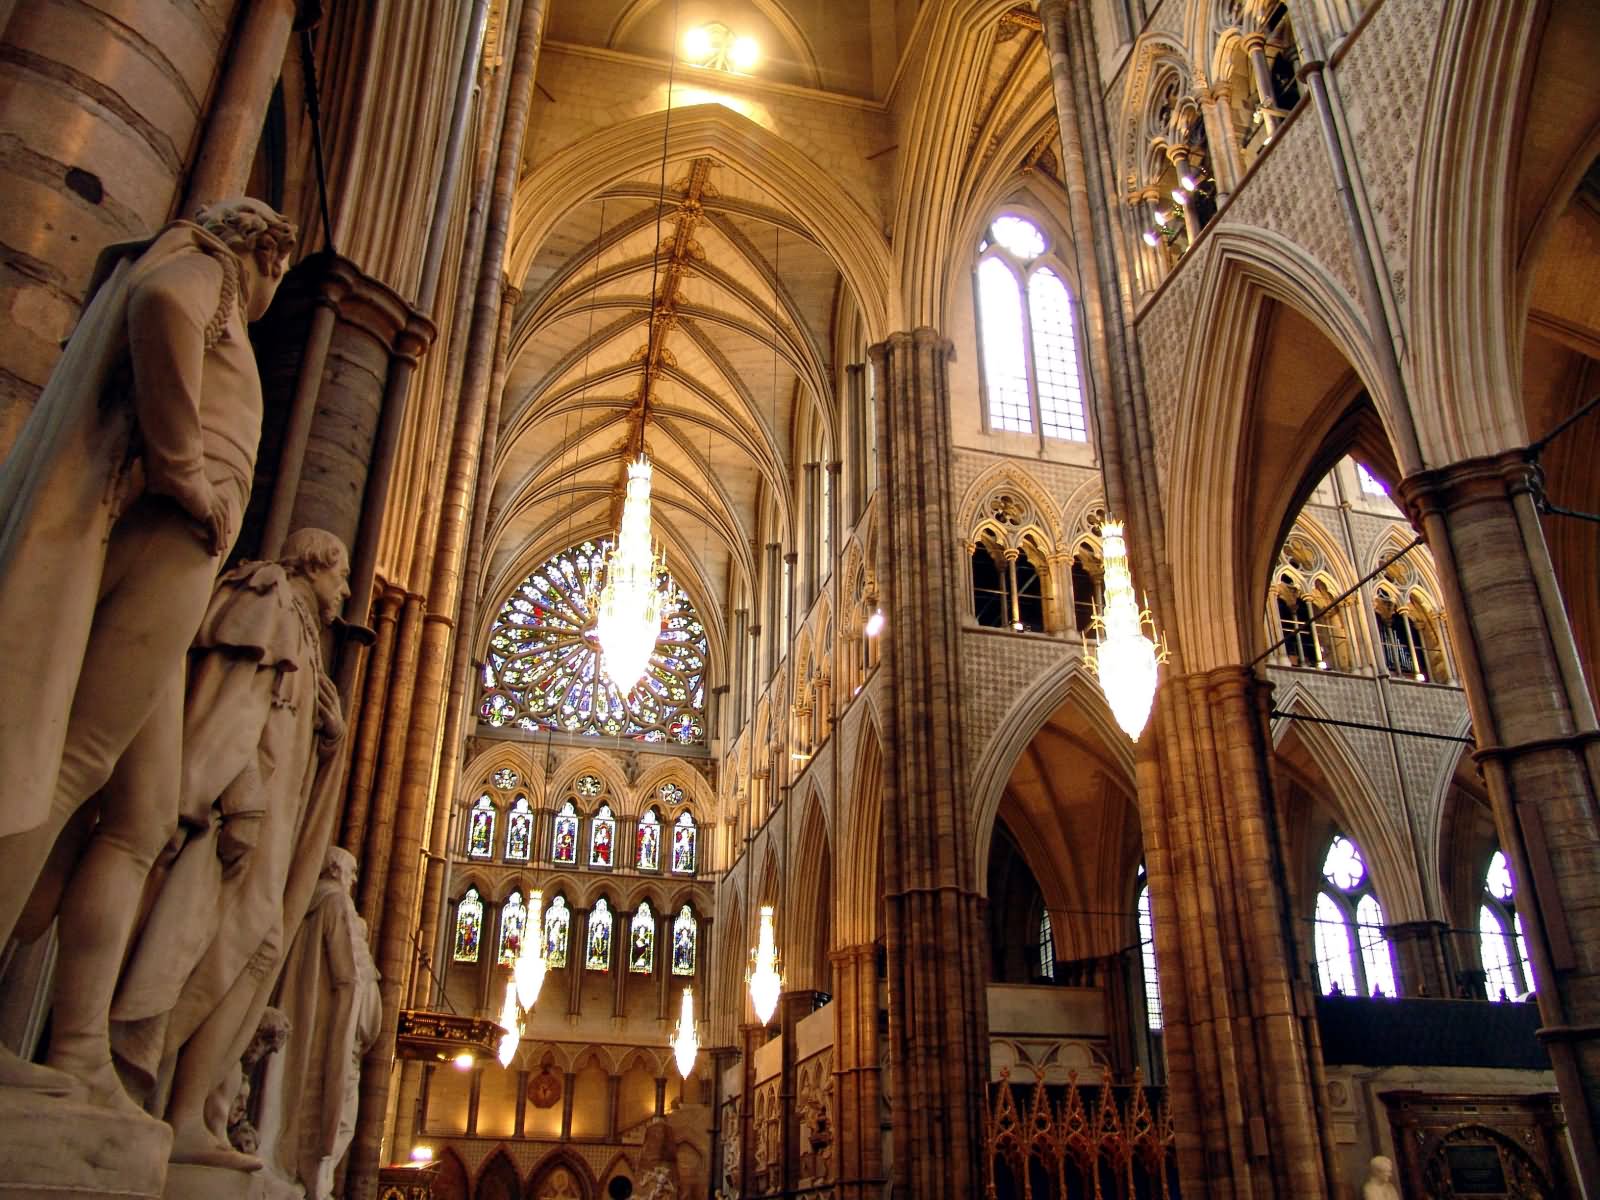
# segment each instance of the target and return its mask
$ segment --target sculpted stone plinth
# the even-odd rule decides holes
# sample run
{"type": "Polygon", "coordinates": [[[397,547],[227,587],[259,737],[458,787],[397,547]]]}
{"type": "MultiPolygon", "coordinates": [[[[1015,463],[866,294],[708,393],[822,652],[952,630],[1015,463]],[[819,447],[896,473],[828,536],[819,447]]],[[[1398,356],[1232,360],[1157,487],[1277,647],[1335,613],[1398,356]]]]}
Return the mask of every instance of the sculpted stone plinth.
{"type": "Polygon", "coordinates": [[[68,1093],[136,1115],[112,1068],[106,1023],[111,997],[150,868],[176,827],[186,652],[206,610],[216,572],[237,535],[253,473],[262,415],[261,387],[245,325],[265,313],[294,244],[294,228],[263,203],[223,201],[141,243],[113,247],[104,254],[90,293],[93,298],[0,474],[0,757],[7,783],[0,803],[0,945],[14,933],[35,934],[59,916],[60,930],[48,1072],[6,1055],[0,1063],[0,1085],[68,1093]],[[31,894],[29,921],[17,928],[31,894]]]}
{"type": "Polygon", "coordinates": [[[273,1129],[275,1144],[261,1146],[269,1172],[304,1189],[306,1200],[330,1200],[336,1171],[353,1137],[358,1107],[360,1063],[378,1036],[382,1015],[379,975],[367,944],[367,929],[350,896],[356,877],[356,862],[349,852],[335,845],[328,849],[322,876],[287,959],[274,1001],[296,1028],[269,1079],[263,1101],[262,1127],[273,1129]]]}
{"type": "Polygon", "coordinates": [[[142,1115],[130,1118],[112,1109],[80,1099],[58,1097],[19,1088],[0,1088],[0,1200],[61,1200],[65,1196],[85,1195],[130,1200],[151,1200],[162,1195],[172,1137],[168,1125],[142,1115]]]}
{"type": "Polygon", "coordinates": [[[328,843],[337,799],[337,773],[326,768],[344,728],[336,688],[323,668],[323,635],[348,596],[346,548],[323,530],[303,529],[287,538],[281,563],[246,562],[222,576],[195,640],[183,726],[182,816],[188,835],[167,874],[119,984],[111,1014],[117,1067],[174,1129],[173,1161],[240,1172],[260,1169],[262,1160],[230,1146],[227,1118],[238,1089],[239,1061],[257,1031],[281,969],[288,942],[310,904],[328,843]],[[173,1086],[163,1105],[160,1085],[170,1070],[173,1086]]]}

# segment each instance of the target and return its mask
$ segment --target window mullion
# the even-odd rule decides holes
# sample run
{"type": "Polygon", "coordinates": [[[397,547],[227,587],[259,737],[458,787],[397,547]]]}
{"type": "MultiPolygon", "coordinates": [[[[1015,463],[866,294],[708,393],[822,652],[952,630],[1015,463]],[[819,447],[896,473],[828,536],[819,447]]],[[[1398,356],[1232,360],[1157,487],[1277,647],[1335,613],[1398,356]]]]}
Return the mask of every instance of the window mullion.
{"type": "Polygon", "coordinates": [[[1039,394],[1037,361],[1035,352],[1033,318],[1029,285],[1029,272],[1024,268],[1018,268],[1022,318],[1022,328],[1024,352],[1024,370],[1028,389],[1031,418],[1042,448],[1045,438],[1042,415],[1042,406],[1039,394]]]}

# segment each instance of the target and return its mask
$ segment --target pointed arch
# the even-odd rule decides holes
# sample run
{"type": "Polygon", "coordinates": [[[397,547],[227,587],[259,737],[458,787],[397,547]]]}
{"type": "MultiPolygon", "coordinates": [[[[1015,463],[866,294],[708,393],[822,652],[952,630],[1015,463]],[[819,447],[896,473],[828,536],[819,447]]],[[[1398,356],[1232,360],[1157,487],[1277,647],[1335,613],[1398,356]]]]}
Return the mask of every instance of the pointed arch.
{"type": "Polygon", "coordinates": [[[965,535],[970,538],[987,521],[993,524],[992,515],[983,511],[981,507],[987,499],[1003,489],[1012,489],[1022,494],[1032,507],[1034,520],[1025,521],[1006,535],[1006,544],[1015,545],[1031,530],[1041,539],[1047,552],[1056,550],[1065,539],[1066,533],[1061,508],[1050,495],[1047,488],[1026,469],[1009,462],[999,462],[983,471],[966,490],[956,511],[966,523],[965,535]]]}
{"type": "Polygon", "coordinates": [[[881,737],[875,713],[868,707],[859,718],[857,747],[850,808],[853,834],[840,855],[835,893],[835,922],[833,939],[836,945],[861,945],[875,941],[881,933],[881,868],[883,760],[881,737]]]}
{"type": "MultiPolygon", "coordinates": [[[[1281,717],[1273,724],[1273,744],[1279,759],[1298,778],[1314,800],[1324,799],[1334,820],[1359,845],[1386,913],[1393,922],[1425,918],[1427,910],[1408,833],[1401,827],[1363,763],[1361,755],[1339,728],[1281,717]],[[1296,747],[1302,749],[1319,779],[1291,761],[1296,747]]],[[[1294,683],[1279,698],[1278,709],[1326,719],[1330,714],[1306,688],[1294,683]]]]}
{"type": "MultiPolygon", "coordinates": [[[[1373,387],[1379,374],[1367,327],[1353,299],[1301,247],[1270,231],[1224,227],[1207,234],[1212,247],[1202,284],[1204,294],[1217,297],[1186,333],[1182,370],[1164,395],[1150,395],[1164,495],[1171,497],[1166,530],[1173,571],[1177,623],[1188,670],[1201,670],[1247,660],[1261,625],[1256,614],[1259,582],[1272,556],[1303,496],[1348,446],[1360,439],[1364,453],[1386,469],[1396,460],[1383,425],[1373,432],[1361,426],[1359,396],[1372,397],[1364,409],[1378,418],[1396,402],[1373,387]],[[1270,349],[1285,352],[1290,331],[1307,352],[1316,352],[1323,392],[1303,395],[1299,412],[1277,413],[1278,420],[1302,426],[1292,445],[1257,446],[1251,412],[1264,402],[1262,372],[1270,349]],[[1273,526],[1271,540],[1258,536],[1266,524],[1273,526]]],[[[1276,396],[1273,403],[1281,410],[1287,397],[1276,396]]]]}
{"type": "Polygon", "coordinates": [[[792,915],[785,932],[786,944],[793,948],[788,959],[788,987],[816,987],[828,992],[829,966],[826,956],[831,947],[831,907],[833,903],[831,840],[827,808],[817,787],[812,786],[807,792],[801,807],[800,835],[793,849],[789,877],[792,882],[789,904],[792,915]]]}
{"type": "Polygon", "coordinates": [[[999,722],[979,756],[972,775],[972,828],[978,892],[987,894],[987,864],[997,816],[1014,763],[1052,715],[1071,702],[1114,757],[1123,776],[1122,787],[1129,795],[1135,794],[1133,747],[1117,726],[1096,680],[1079,657],[1062,657],[1020,693],[999,722]]]}
{"type": "Polygon", "coordinates": [[[557,1171],[566,1170],[576,1184],[582,1200],[596,1200],[598,1184],[585,1161],[575,1152],[566,1148],[558,1148],[539,1160],[528,1175],[526,1195],[529,1200],[541,1200],[543,1187],[557,1171]]]}

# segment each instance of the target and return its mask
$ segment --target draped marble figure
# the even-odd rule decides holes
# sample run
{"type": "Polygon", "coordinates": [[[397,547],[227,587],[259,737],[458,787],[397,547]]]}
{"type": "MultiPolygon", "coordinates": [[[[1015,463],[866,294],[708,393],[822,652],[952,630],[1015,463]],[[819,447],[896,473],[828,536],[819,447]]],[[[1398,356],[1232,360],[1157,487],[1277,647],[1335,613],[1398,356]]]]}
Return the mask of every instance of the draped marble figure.
{"type": "Polygon", "coordinates": [[[0,762],[6,763],[6,792],[0,802],[0,944],[60,916],[60,945],[47,1070],[0,1052],[0,1084],[67,1094],[136,1113],[117,1081],[108,1045],[107,1010],[147,875],[175,827],[186,652],[209,602],[213,582],[238,533],[252,481],[262,418],[262,390],[246,326],[266,312],[295,243],[294,227],[258,200],[217,202],[142,242],[110,247],[99,260],[87,308],[0,473],[0,762]],[[35,883],[31,929],[17,929],[35,883]]]}
{"type": "Polygon", "coordinates": [[[182,818],[190,833],[165,878],[115,994],[111,1035],[118,1066],[174,1128],[173,1161],[248,1170],[260,1168],[260,1159],[234,1151],[227,1139],[227,1116],[236,1088],[234,1068],[253,1036],[279,976],[288,943],[307,913],[329,842],[337,804],[338,771],[331,769],[332,751],[345,730],[336,689],[323,667],[322,639],[347,597],[347,550],[337,537],[321,529],[300,529],[286,539],[281,563],[246,562],[222,575],[195,642],[183,726],[182,818]],[[158,1086],[168,1059],[173,1070],[170,1100],[161,1106],[158,1086]]]}
{"type": "Polygon", "coordinates": [[[330,1200],[335,1172],[353,1137],[359,1097],[359,1064],[378,1036],[382,1015],[378,973],[367,944],[367,928],[350,897],[356,876],[355,857],[339,846],[329,847],[322,875],[288,956],[273,1000],[294,1025],[294,1031],[272,1073],[263,1104],[273,1106],[277,1145],[263,1148],[275,1173],[303,1186],[307,1200],[330,1200]]]}

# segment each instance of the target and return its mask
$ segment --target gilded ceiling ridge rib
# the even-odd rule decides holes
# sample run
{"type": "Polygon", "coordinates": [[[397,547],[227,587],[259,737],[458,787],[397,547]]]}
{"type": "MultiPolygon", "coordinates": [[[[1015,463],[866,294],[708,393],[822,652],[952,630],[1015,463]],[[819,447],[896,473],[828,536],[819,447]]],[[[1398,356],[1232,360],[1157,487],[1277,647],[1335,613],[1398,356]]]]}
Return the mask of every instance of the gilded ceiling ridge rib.
{"type": "Polygon", "coordinates": [[[628,464],[644,451],[644,440],[656,377],[662,367],[675,362],[666,344],[677,321],[676,307],[679,290],[692,269],[691,262],[694,256],[693,232],[704,216],[701,200],[710,187],[709,176],[714,161],[708,157],[699,157],[692,161],[682,197],[677,201],[673,217],[674,231],[667,243],[670,249],[657,295],[652,297],[651,326],[645,349],[642,377],[633,411],[637,420],[620,467],[614,503],[615,515],[619,521],[626,488],[628,464]]]}

